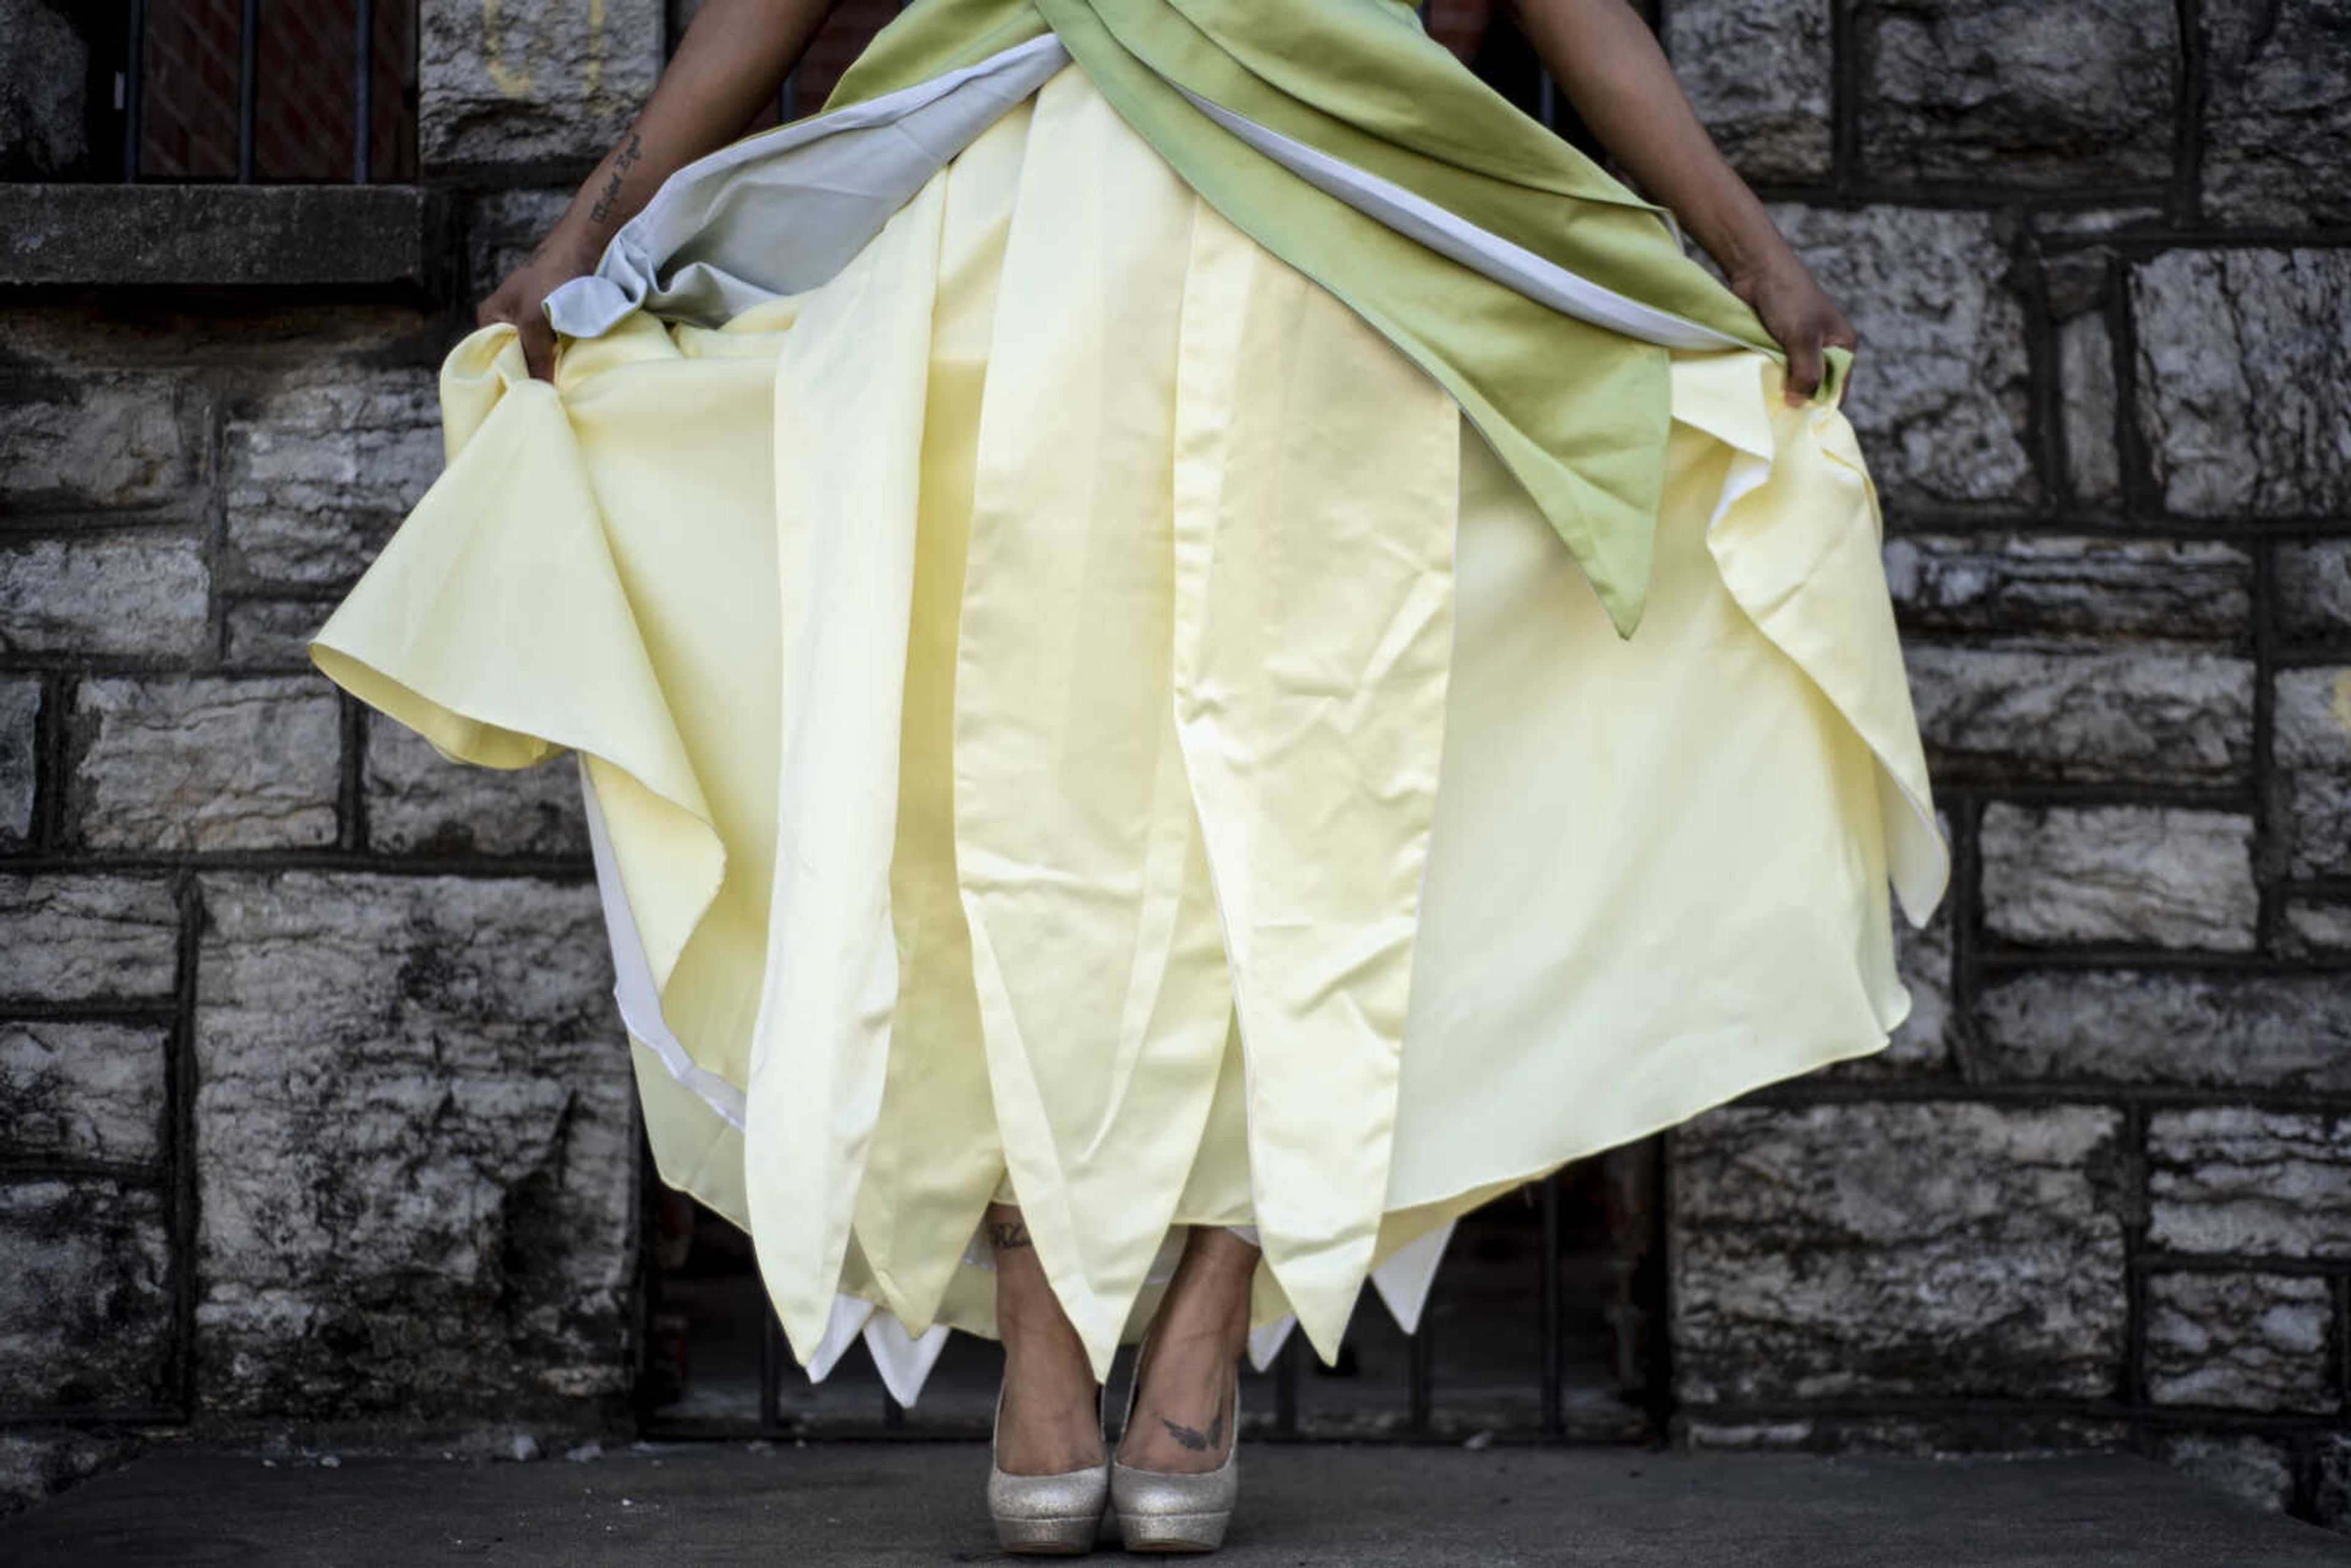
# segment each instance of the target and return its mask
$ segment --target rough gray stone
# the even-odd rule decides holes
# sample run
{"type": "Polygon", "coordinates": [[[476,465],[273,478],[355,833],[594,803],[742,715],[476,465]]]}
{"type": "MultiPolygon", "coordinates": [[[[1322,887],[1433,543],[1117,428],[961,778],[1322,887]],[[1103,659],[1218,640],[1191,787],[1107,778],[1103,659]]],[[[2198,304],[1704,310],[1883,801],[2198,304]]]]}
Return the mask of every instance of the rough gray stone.
{"type": "Polygon", "coordinates": [[[567,756],[528,769],[503,770],[451,763],[418,734],[379,714],[371,716],[363,779],[371,847],[397,852],[441,855],[486,854],[588,854],[589,851],[583,803],[574,760],[567,756]]]}
{"type": "Polygon", "coordinates": [[[2179,47],[2173,10],[2135,0],[2083,0],[2059,6],[2031,0],[1862,0],[1854,12],[1864,75],[1861,137],[1870,176],[1907,182],[1988,181],[2027,189],[2073,189],[2095,181],[2159,181],[2171,173],[2175,63],[2179,47]]]}
{"type": "Polygon", "coordinates": [[[16,0],[0,7],[0,180],[34,180],[72,172],[86,165],[89,152],[85,103],[89,52],[80,37],[56,9],[37,0],[16,0]]]}
{"type": "Polygon", "coordinates": [[[332,844],[336,840],[340,773],[340,708],[333,689],[319,678],[125,677],[82,681],[71,707],[77,761],[68,795],[68,829],[78,841],[97,848],[201,851],[332,844]]]}
{"type": "Polygon", "coordinates": [[[2201,973],[2179,970],[2078,970],[2018,972],[1988,978],[1977,1001],[1979,1058],[1990,1074],[2004,1080],[2125,1082],[2242,1089],[2351,1090],[2351,975],[2201,973]]]}
{"type": "Polygon", "coordinates": [[[248,579],[277,583],[339,584],[357,575],[442,469],[443,455],[436,374],[430,368],[330,365],[294,375],[228,422],[224,436],[228,540],[235,563],[248,579]]]}
{"type": "Polygon", "coordinates": [[[137,1440],[112,1433],[99,1433],[61,1426],[21,1427],[0,1432],[0,1515],[26,1508],[117,1464],[138,1451],[137,1440]]]}
{"type": "Polygon", "coordinates": [[[497,164],[574,163],[601,158],[648,97],[663,64],[663,0],[604,0],[585,16],[565,7],[500,5],[431,5],[422,8],[419,48],[420,152],[428,172],[497,164]]]}
{"type": "Polygon", "coordinates": [[[564,212],[574,193],[569,189],[517,189],[488,193],[475,198],[470,207],[466,234],[467,277],[471,296],[477,299],[493,290],[501,280],[528,262],[531,254],[564,212]]]}
{"type": "Polygon", "coordinates": [[[1771,207],[1775,221],[1852,320],[1860,338],[1854,394],[1845,406],[1889,509],[1907,502],[2018,502],[2031,499],[2036,491],[2025,444],[2028,371],[2022,310],[2008,285],[2009,254],[1992,215],[1878,207],[1853,211],[1779,203],[1771,207]]]}
{"type": "Polygon", "coordinates": [[[2273,819],[2288,853],[2290,875],[2305,876],[2351,873],[2351,664],[2286,669],[2276,674],[2273,688],[2273,784],[2280,799],[2273,819]]]}
{"type": "Polygon", "coordinates": [[[2200,14],[2206,44],[2202,203],[2207,216],[2243,225],[2278,226],[2351,224],[2351,184],[2342,173],[2351,160],[2351,14],[2335,0],[2204,0],[2200,14]]]}
{"type": "Polygon", "coordinates": [[[1673,1137],[1674,1362],[1683,1398],[1700,1406],[1900,1396],[2100,1396],[2114,1391],[2125,1333],[2123,1228],[2116,1188],[2117,1113],[2085,1106],[2010,1109],[1977,1103],[1851,1103],[1793,1109],[1733,1107],[1696,1118],[1673,1137]]]}
{"type": "Polygon", "coordinates": [[[250,669],[312,669],[306,645],[334,608],[331,604],[302,600],[286,601],[258,600],[235,602],[225,609],[226,660],[231,665],[250,669]]]}
{"type": "Polygon", "coordinates": [[[2280,951],[2289,956],[2338,956],[2351,954],[2351,902],[2314,898],[2310,900],[2288,899],[2283,903],[2280,951]]]}
{"type": "Polygon", "coordinates": [[[208,574],[203,541],[192,535],[138,531],[21,539],[0,544],[0,650],[23,653],[64,653],[194,659],[209,650],[208,574]]]}
{"type": "Polygon", "coordinates": [[[172,1343],[169,1248],[161,1197],[147,1186],[97,1178],[0,1180],[0,1407],[14,1411],[147,1408],[166,1404],[163,1381],[172,1343]]]}
{"type": "Polygon", "coordinates": [[[1690,1419],[1682,1425],[1692,1450],[1898,1455],[1938,1458],[2122,1448],[2133,1436],[2126,1422],[2009,1406],[1972,1413],[1954,1409],[1927,1416],[1828,1411],[1792,1419],[1746,1422],[1690,1419]]]}
{"type": "Polygon", "coordinates": [[[1889,538],[1883,549],[1889,588],[1906,627],[1938,632],[1979,632],[2017,637],[2051,633],[2099,637],[2233,638],[2250,633],[2252,559],[2238,547],[2204,540],[2143,539],[2004,533],[1959,535],[1905,534],[1889,538]]]}
{"type": "Polygon", "coordinates": [[[2271,1112],[2240,1106],[2158,1111],[2148,1120],[2150,1239],[2155,1245],[2185,1252],[2266,1255],[2283,1258],[2351,1257],[2351,1119],[2330,1114],[2271,1112]]]}
{"type": "Polygon", "coordinates": [[[2148,1389],[2156,1403],[2266,1410],[2327,1410],[2337,1403],[2330,1386],[2328,1354],[2333,1306],[2328,1281],[2304,1274],[2158,1274],[2148,1281],[2147,1344],[2148,1389]]]}
{"type": "Polygon", "coordinates": [[[0,950],[9,960],[0,971],[0,994],[16,998],[57,1001],[168,997],[175,983],[180,918],[170,886],[161,879],[82,874],[0,875],[0,950]]]}
{"type": "Polygon", "coordinates": [[[47,374],[0,381],[0,493],[11,509],[88,509],[173,505],[193,510],[206,476],[203,428],[207,416],[204,398],[189,382],[168,371],[117,371],[73,374],[47,374]]]}
{"type": "Polygon", "coordinates": [[[517,1413],[619,1396],[627,1386],[635,1243],[634,1082],[614,1007],[600,906],[591,883],[289,873],[207,876],[197,1016],[200,1392],[213,1408],[269,1416],[517,1413]]]}
{"type": "Polygon", "coordinates": [[[2022,778],[2212,782],[2242,779],[2252,766],[2254,669],[2251,660],[2199,649],[2160,645],[2089,647],[2061,645],[1959,646],[1910,643],[1903,650],[1921,732],[1935,754],[1939,773],[1957,771],[2007,781],[2022,778]]]}
{"type": "Polygon", "coordinates": [[[34,677],[0,677],[0,848],[21,846],[31,836],[37,793],[37,725],[42,698],[41,683],[34,677]]]}
{"type": "Polygon", "coordinates": [[[2339,303],[2351,287],[2351,250],[2244,250],[2167,251],[2135,267],[2129,277],[2137,344],[2137,415],[2165,504],[2173,513],[2222,519],[2234,515],[2304,515],[2351,510],[2351,402],[2337,394],[2351,379],[2351,317],[2339,303]]]}
{"type": "Polygon", "coordinates": [[[2134,806],[2039,809],[1996,801],[1985,809],[1980,830],[1987,929],[2008,941],[2034,944],[2112,941],[2237,952],[2252,948],[2258,900],[2252,863],[2252,824],[2248,817],[2224,811],[2134,806]]]}
{"type": "Polygon", "coordinates": [[[415,185],[158,183],[88,183],[0,185],[0,285],[131,287],[204,287],[247,291],[327,287],[429,293],[442,286],[447,208],[441,192],[415,185]]]}
{"type": "MultiPolygon", "coordinates": [[[[1897,914],[1893,922],[1898,975],[1912,998],[1911,1014],[1892,1031],[1885,1051],[1839,1063],[1827,1070],[1834,1075],[1873,1081],[1941,1076],[1950,1069],[1955,1031],[1951,1002],[1952,963],[1951,899],[1939,903],[1925,929],[1915,929],[1897,914]]],[[[1948,839],[1953,831],[1947,813],[1937,813],[1948,839]]]]}
{"type": "Polygon", "coordinates": [[[2324,1434],[2314,1443],[2314,1521],[2330,1529],[2351,1534],[2351,1434],[2338,1432],[2324,1434]]]}
{"type": "Polygon", "coordinates": [[[2064,323],[2057,336],[2060,399],[2066,447],[2067,481],[2075,498],[2110,502],[2119,495],[2120,469],[2116,434],[2119,407],[2112,339],[2103,317],[2086,313],[2064,323]]]}
{"type": "Polygon", "coordinates": [[[53,1019],[0,1024],[0,1158],[10,1160],[65,1159],[138,1164],[157,1160],[162,1149],[166,1071],[164,1028],[89,1020],[53,1019]]]}
{"type": "Polygon", "coordinates": [[[2277,1443],[2255,1437],[2189,1433],[2166,1437],[2158,1443],[2156,1456],[2188,1477],[2228,1493],[2269,1513],[2284,1513],[2292,1499],[2294,1480],[2292,1457],[2277,1443]]]}
{"type": "Polygon", "coordinates": [[[1740,173],[1751,182],[1824,179],[1832,165],[1830,5],[1823,0],[1681,0],[1665,13],[1663,39],[1677,78],[1715,141],[1740,173]]]}
{"type": "Polygon", "coordinates": [[[2275,555],[2276,617],[2279,632],[2286,637],[2341,639],[2351,635],[2351,538],[2280,543],[2275,555]]]}

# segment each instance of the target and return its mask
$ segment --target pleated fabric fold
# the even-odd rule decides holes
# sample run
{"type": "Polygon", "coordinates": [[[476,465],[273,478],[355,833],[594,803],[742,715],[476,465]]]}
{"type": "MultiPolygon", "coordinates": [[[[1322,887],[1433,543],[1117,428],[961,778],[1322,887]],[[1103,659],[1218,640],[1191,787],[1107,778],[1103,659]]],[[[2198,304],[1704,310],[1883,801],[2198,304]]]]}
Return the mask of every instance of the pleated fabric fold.
{"type": "Polygon", "coordinates": [[[450,465],[311,643],[328,675],[460,762],[517,768],[576,751],[647,1129],[662,1175],[746,1228],[796,1357],[820,1376],[860,1337],[910,1404],[949,1329],[995,1332],[981,1210],[1008,1190],[1098,1372],[1149,1322],[1185,1225],[1255,1225],[1263,1244],[1251,1352],[1264,1361],[1293,1323],[1329,1358],[1368,1278],[1402,1322],[1417,1317],[1453,1219],[1512,1186],[1781,1078],[1881,1048],[1911,1004],[1895,969],[1888,883],[1923,925],[1949,879],[1879,559],[1883,522],[1850,427],[1831,402],[1785,407],[1781,365],[1757,350],[1676,350],[1648,612],[1627,640],[1542,509],[1448,390],[1364,316],[1219,213],[1071,65],[990,121],[829,278],[704,327],[634,312],[563,347],[553,387],[528,381],[508,328],[473,334],[444,370],[450,465]]]}

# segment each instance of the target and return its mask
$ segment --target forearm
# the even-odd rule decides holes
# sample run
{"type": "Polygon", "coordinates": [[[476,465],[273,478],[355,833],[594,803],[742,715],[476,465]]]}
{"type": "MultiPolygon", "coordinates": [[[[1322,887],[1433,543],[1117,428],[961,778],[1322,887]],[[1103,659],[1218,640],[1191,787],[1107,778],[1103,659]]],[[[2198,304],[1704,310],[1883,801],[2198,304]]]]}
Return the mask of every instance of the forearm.
{"type": "Polygon", "coordinates": [[[836,0],[705,0],[642,110],[581,187],[540,248],[541,256],[563,257],[582,267],[592,264],[618,228],[640,210],[671,172],[738,137],[763,105],[771,100],[836,0]]]}
{"type": "Polygon", "coordinates": [[[1787,245],[1758,199],[1713,145],[1652,33],[1625,0],[1510,0],[1531,44],[1586,125],[1650,197],[1671,209],[1681,225],[1731,276],[1758,270],[1781,257],[1787,245]]]}

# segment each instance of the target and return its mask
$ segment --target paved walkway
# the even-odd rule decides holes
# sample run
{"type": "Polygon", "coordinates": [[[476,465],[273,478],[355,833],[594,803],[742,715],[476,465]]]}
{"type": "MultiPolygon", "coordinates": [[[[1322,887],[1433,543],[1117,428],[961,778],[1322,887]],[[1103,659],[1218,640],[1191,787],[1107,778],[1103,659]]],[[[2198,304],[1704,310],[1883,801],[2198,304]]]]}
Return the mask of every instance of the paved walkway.
{"type": "MultiPolygon", "coordinates": [[[[1217,1562],[1241,1565],[1604,1565],[1654,1568],[2281,1568],[2351,1563],[2351,1538],[2268,1516],[2146,1461],[2115,1457],[1954,1461],[1658,1454],[1582,1449],[1343,1448],[1257,1444],[1245,1450],[1242,1507],[1217,1562]]],[[[386,1565],[455,1561],[565,1565],[931,1564],[996,1558],[980,1497],[986,1454],[977,1445],[641,1446],[590,1460],[524,1463],[349,1457],[333,1465],[214,1452],[156,1452],[0,1524],[0,1563],[92,1568],[113,1564],[386,1565]]]]}

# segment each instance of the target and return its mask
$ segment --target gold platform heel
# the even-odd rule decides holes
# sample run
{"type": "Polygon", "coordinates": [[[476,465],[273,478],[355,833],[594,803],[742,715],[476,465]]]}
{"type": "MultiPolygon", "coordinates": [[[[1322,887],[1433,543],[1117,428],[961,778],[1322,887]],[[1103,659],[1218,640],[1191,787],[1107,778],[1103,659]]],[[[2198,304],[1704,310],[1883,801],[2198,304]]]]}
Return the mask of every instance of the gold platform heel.
{"type": "MultiPolygon", "coordinates": [[[[995,1425],[999,1422],[1004,1394],[999,1386],[991,1433],[990,1470],[985,1493],[1001,1548],[1009,1554],[1074,1555],[1088,1553],[1096,1542],[1110,1488],[1108,1439],[1103,1441],[1105,1458],[1098,1464],[1069,1471],[1040,1475],[1011,1474],[997,1467],[995,1425]]],[[[1097,1427],[1102,1415],[1101,1390],[1097,1389],[1097,1427]]]]}
{"type": "MultiPolygon", "coordinates": [[[[1110,1464],[1110,1496],[1125,1549],[1131,1552],[1190,1553],[1215,1552],[1221,1544],[1238,1494],[1238,1449],[1239,1417],[1239,1371],[1237,1360],[1232,1372],[1231,1430],[1224,1459],[1215,1470],[1195,1473],[1167,1472],[1128,1467],[1117,1461],[1113,1448],[1110,1464]]],[[[1138,1350],[1121,1428],[1122,1438],[1134,1411],[1148,1334],[1138,1350]]]]}

